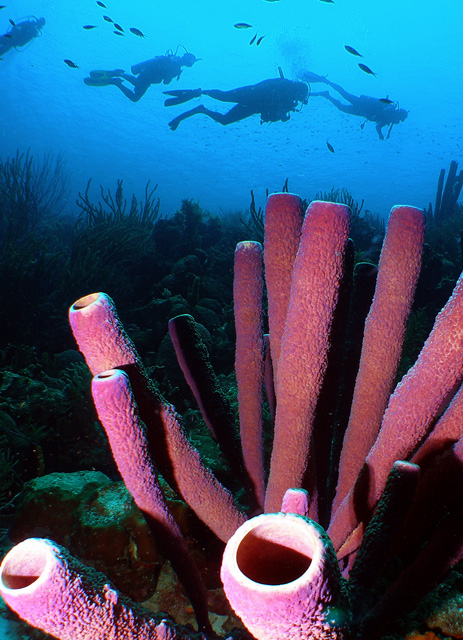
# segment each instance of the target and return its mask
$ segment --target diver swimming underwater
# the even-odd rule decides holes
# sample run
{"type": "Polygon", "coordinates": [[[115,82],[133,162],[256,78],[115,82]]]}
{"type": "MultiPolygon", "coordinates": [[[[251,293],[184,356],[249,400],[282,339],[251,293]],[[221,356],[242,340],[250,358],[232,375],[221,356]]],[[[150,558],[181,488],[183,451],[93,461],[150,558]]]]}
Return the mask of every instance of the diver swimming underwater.
{"type": "Polygon", "coordinates": [[[0,58],[13,48],[17,50],[25,46],[37,37],[42,35],[41,31],[46,22],[44,18],[36,18],[35,16],[31,16],[19,22],[10,21],[12,28],[4,34],[0,36],[0,58]]]}
{"type": "Polygon", "coordinates": [[[382,127],[389,126],[389,128],[386,139],[389,139],[393,125],[404,121],[407,117],[409,112],[407,110],[399,108],[398,104],[386,98],[375,98],[371,96],[364,95],[356,96],[348,92],[339,85],[327,79],[327,78],[308,71],[303,71],[300,77],[310,83],[322,83],[326,84],[337,92],[346,100],[348,105],[335,98],[328,91],[312,92],[310,95],[316,97],[321,96],[328,100],[342,112],[362,117],[366,120],[361,125],[362,130],[366,121],[375,122],[378,135],[381,140],[385,139],[382,131],[382,127]]]}
{"type": "Polygon", "coordinates": [[[132,74],[126,74],[121,68],[110,71],[98,70],[91,71],[89,77],[84,78],[84,83],[90,86],[105,86],[112,85],[118,87],[127,98],[133,102],[137,102],[141,99],[152,84],[169,84],[174,78],[179,79],[182,72],[182,66],[191,67],[200,59],[187,51],[180,57],[169,50],[165,55],[161,55],[132,66],[131,70],[132,74]],[[133,91],[122,83],[124,79],[133,86],[133,91]]]}
{"type": "Polygon", "coordinates": [[[233,102],[237,104],[224,114],[209,109],[201,104],[194,108],[181,114],[169,122],[170,129],[175,131],[182,120],[197,114],[207,115],[215,121],[225,126],[239,121],[259,113],[261,117],[261,124],[265,122],[287,122],[290,118],[290,112],[299,111],[298,106],[307,104],[309,95],[308,85],[304,82],[289,80],[283,77],[265,80],[253,85],[249,85],[226,91],[216,89],[208,90],[176,90],[162,92],[173,97],[165,100],[165,106],[171,106],[184,103],[194,98],[205,95],[222,102],[233,102]]]}

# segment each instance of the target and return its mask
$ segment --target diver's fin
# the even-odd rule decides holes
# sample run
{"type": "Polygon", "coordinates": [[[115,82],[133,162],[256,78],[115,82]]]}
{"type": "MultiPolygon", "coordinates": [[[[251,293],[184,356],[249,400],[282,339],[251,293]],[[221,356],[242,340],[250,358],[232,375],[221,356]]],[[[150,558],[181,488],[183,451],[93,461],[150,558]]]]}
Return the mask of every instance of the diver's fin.
{"type": "Polygon", "coordinates": [[[120,77],[125,71],[121,69],[116,69],[114,70],[94,70],[90,71],[90,78],[101,79],[105,78],[110,79],[116,77],[120,77]]]}
{"type": "Polygon", "coordinates": [[[207,109],[201,103],[195,107],[179,115],[168,123],[171,130],[176,130],[181,121],[194,115],[200,113],[207,113],[207,109]]]}
{"type": "Polygon", "coordinates": [[[178,90],[164,91],[163,94],[174,96],[173,98],[169,98],[165,100],[164,105],[167,106],[171,106],[175,105],[182,104],[193,99],[202,95],[202,89],[196,89],[194,90],[178,90]]]}
{"type": "Polygon", "coordinates": [[[102,86],[106,86],[122,82],[122,80],[116,80],[115,78],[106,76],[100,77],[87,77],[83,80],[86,85],[91,86],[101,87],[102,86]]]}
{"type": "Polygon", "coordinates": [[[310,71],[304,70],[301,74],[301,80],[305,81],[306,82],[314,82],[312,83],[321,82],[325,82],[326,80],[326,76],[321,76],[310,71]]]}

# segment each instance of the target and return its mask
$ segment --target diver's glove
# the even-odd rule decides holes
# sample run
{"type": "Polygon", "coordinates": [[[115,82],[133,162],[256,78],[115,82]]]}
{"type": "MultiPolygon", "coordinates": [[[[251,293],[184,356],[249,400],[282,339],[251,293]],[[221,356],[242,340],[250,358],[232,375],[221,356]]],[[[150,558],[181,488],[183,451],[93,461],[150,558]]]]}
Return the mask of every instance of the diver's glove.
{"type": "Polygon", "coordinates": [[[165,91],[162,93],[166,95],[175,96],[172,98],[165,99],[164,106],[171,106],[175,105],[182,104],[193,99],[202,95],[202,89],[196,89],[194,90],[177,90],[165,91]]]}

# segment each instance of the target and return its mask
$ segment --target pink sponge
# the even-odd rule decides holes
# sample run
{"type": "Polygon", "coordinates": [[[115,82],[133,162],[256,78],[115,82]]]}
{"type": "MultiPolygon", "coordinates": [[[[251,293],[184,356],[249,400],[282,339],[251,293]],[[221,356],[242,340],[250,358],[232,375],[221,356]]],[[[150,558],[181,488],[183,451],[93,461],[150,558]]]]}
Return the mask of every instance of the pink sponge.
{"type": "Polygon", "coordinates": [[[296,513],[277,513],[260,515],[245,522],[228,541],[223,558],[221,575],[226,595],[232,607],[248,629],[259,640],[300,640],[309,638],[315,640],[343,640],[348,637],[349,619],[344,584],[333,547],[326,533],[316,522],[296,513]]]}
{"type": "Polygon", "coordinates": [[[115,590],[104,575],[86,567],[75,559],[62,547],[48,540],[31,538],[15,546],[4,558],[0,568],[0,593],[6,602],[18,615],[29,623],[62,640],[150,640],[154,639],[187,640],[190,633],[168,620],[150,617],[149,613],[115,590]]]}

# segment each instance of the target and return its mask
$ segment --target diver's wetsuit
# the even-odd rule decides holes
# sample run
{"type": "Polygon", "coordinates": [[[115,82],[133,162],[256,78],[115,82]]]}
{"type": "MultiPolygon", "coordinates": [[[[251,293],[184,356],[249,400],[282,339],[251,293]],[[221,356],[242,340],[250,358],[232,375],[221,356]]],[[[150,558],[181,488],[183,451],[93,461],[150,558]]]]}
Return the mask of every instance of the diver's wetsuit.
{"type": "Polygon", "coordinates": [[[203,113],[224,126],[241,120],[255,114],[261,114],[261,122],[289,121],[290,113],[296,111],[299,103],[307,104],[308,88],[304,82],[297,82],[282,78],[264,80],[259,83],[238,88],[227,91],[215,90],[170,91],[165,93],[176,97],[165,101],[166,107],[184,102],[194,97],[205,95],[223,102],[233,102],[238,103],[224,114],[208,109],[204,105],[200,105],[174,118],[169,124],[171,129],[175,130],[181,121],[196,114],[203,113]]]}
{"type": "Polygon", "coordinates": [[[134,86],[134,90],[132,91],[123,85],[121,81],[115,83],[119,88],[131,101],[136,102],[141,99],[151,85],[162,83],[168,85],[175,77],[178,80],[182,72],[182,58],[174,55],[168,55],[164,56],[157,56],[142,63],[132,66],[131,70],[133,75],[123,73],[121,77],[134,86]]]}
{"type": "Polygon", "coordinates": [[[113,85],[118,87],[127,98],[133,102],[138,102],[143,96],[151,85],[163,83],[167,85],[175,78],[179,79],[182,72],[182,67],[185,66],[191,67],[198,60],[193,54],[186,52],[182,57],[169,53],[162,56],[157,56],[153,58],[135,65],[131,67],[132,74],[126,74],[123,70],[119,69],[112,71],[91,71],[89,77],[84,79],[84,83],[90,86],[104,86],[113,85]],[[132,90],[123,84],[124,79],[134,87],[132,90]]]}
{"type": "Polygon", "coordinates": [[[41,34],[41,29],[45,23],[45,18],[36,19],[34,16],[14,25],[7,33],[0,36],[0,58],[2,56],[13,48],[23,47],[41,34]]]}
{"type": "Polygon", "coordinates": [[[385,102],[373,97],[364,95],[356,96],[348,92],[339,85],[322,76],[319,76],[310,72],[304,72],[301,76],[309,82],[322,82],[332,88],[344,98],[350,104],[346,104],[335,98],[328,91],[314,92],[310,93],[312,97],[322,96],[329,100],[339,110],[345,113],[362,117],[368,120],[376,123],[376,130],[380,139],[384,139],[382,128],[389,125],[390,127],[387,137],[388,139],[393,125],[406,120],[407,112],[403,109],[398,109],[396,105],[385,102]]]}

